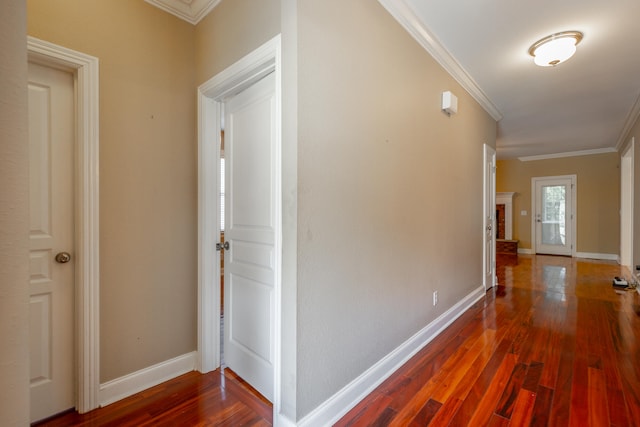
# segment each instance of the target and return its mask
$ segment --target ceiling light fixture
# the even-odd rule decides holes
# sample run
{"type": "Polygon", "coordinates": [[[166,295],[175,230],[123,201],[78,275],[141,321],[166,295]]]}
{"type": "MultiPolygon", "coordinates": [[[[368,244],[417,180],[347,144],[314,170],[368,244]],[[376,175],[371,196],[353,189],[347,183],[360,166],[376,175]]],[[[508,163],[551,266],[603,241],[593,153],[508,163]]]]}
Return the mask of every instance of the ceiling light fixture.
{"type": "Polygon", "coordinates": [[[576,52],[576,47],[583,37],[583,33],[576,31],[566,31],[553,34],[542,39],[534,43],[529,50],[529,54],[534,57],[535,64],[541,66],[554,66],[567,60],[576,52]]]}

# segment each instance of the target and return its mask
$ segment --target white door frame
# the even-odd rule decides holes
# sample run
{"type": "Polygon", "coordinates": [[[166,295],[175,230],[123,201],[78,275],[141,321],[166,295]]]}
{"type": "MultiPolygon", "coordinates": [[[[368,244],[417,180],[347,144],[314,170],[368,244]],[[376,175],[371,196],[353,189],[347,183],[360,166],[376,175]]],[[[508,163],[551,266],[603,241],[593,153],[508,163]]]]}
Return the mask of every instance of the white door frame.
{"type": "Polygon", "coordinates": [[[220,366],[220,263],[214,261],[220,257],[215,248],[220,236],[219,179],[220,137],[223,125],[221,120],[224,101],[248,87],[273,71],[276,81],[275,95],[276,109],[275,120],[276,142],[276,216],[275,269],[274,400],[273,405],[274,417],[280,411],[281,335],[281,260],[282,256],[281,161],[282,156],[281,115],[282,92],[281,87],[281,37],[278,35],[228,68],[201,85],[198,89],[198,355],[197,367],[200,372],[210,372],[220,366]]]}
{"type": "Polygon", "coordinates": [[[630,142],[628,146],[621,156],[621,198],[620,215],[621,219],[620,238],[620,264],[628,267],[633,275],[634,271],[633,265],[634,263],[633,244],[634,226],[633,222],[634,214],[634,152],[635,138],[631,138],[630,142]]]}
{"type": "Polygon", "coordinates": [[[495,212],[496,188],[495,184],[496,168],[496,151],[491,147],[484,143],[484,153],[483,158],[484,162],[483,171],[483,267],[483,283],[485,291],[496,285],[496,257],[495,253],[496,249],[496,235],[495,212]],[[488,265],[492,265],[493,274],[492,283],[487,283],[488,265]],[[492,243],[487,241],[487,228],[491,226],[492,234],[492,243]],[[492,253],[488,253],[487,249],[488,243],[493,247],[492,253]],[[487,212],[492,212],[491,218],[487,218],[487,212]],[[491,163],[490,170],[487,170],[487,164],[491,163]]]}
{"type": "Polygon", "coordinates": [[[532,210],[531,221],[531,239],[532,253],[537,254],[536,219],[537,207],[536,186],[536,182],[564,179],[571,179],[571,203],[572,205],[569,219],[571,230],[571,241],[569,242],[571,246],[571,256],[575,258],[577,251],[577,175],[571,175],[555,176],[533,177],[531,179],[531,206],[532,210]]]}
{"type": "Polygon", "coordinates": [[[82,414],[99,407],[99,195],[99,64],[97,58],[40,40],[32,37],[28,37],[27,45],[29,61],[47,66],[73,72],[76,107],[75,186],[74,192],[75,228],[75,328],[77,389],[76,390],[76,410],[82,414]]]}

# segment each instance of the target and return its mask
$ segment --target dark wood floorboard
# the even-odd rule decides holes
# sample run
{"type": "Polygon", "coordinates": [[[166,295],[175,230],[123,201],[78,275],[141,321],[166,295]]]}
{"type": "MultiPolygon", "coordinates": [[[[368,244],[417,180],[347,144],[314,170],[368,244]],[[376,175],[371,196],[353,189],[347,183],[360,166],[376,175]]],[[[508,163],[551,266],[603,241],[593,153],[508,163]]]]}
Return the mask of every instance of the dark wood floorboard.
{"type": "Polygon", "coordinates": [[[613,276],[628,276],[629,272],[613,262],[546,256],[526,256],[498,258],[497,274],[499,286],[489,291],[484,299],[474,305],[455,322],[339,421],[336,426],[368,426],[373,425],[402,426],[640,426],[640,296],[636,291],[618,290],[611,286],[613,276]]]}
{"type": "Polygon", "coordinates": [[[206,374],[192,372],[144,391],[108,406],[80,415],[75,410],[34,425],[47,427],[86,426],[99,427],[114,426],[246,426],[259,427],[272,425],[272,405],[228,369],[223,376],[219,370],[206,374]]]}

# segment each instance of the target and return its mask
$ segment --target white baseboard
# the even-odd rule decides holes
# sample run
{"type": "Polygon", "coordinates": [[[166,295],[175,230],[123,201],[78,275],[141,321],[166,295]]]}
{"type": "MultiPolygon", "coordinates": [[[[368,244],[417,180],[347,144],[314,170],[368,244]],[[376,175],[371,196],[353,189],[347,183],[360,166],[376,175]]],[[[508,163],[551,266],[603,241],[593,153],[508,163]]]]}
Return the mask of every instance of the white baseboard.
{"type": "Polygon", "coordinates": [[[586,258],[590,259],[607,260],[618,261],[620,257],[616,254],[612,254],[592,253],[580,252],[576,252],[575,257],[578,258],[586,258]]]}
{"type": "Polygon", "coordinates": [[[308,427],[332,425],[342,417],[420,350],[431,341],[470,307],[485,295],[485,288],[481,286],[470,293],[448,310],[378,362],[299,421],[297,427],[308,427]]]}
{"type": "MultiPolygon", "coordinates": [[[[594,259],[619,261],[619,255],[615,254],[590,253],[584,252],[576,252],[574,256],[577,258],[594,259]]],[[[533,250],[528,248],[518,248],[518,254],[526,254],[533,255],[533,250]]]]}
{"type": "Polygon", "coordinates": [[[107,382],[100,385],[100,390],[99,394],[100,406],[105,406],[144,390],[188,372],[195,370],[197,356],[197,352],[192,352],[174,358],[107,382]]]}

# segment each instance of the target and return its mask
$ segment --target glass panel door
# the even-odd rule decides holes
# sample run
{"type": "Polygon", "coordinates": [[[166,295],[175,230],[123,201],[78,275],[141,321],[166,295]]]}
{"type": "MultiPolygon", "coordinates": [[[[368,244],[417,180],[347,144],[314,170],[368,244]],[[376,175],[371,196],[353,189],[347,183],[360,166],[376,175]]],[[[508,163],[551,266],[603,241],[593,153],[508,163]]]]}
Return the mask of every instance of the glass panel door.
{"type": "Polygon", "coordinates": [[[548,186],[544,185],[541,190],[542,206],[542,219],[541,224],[542,230],[542,245],[559,245],[564,246],[566,243],[566,187],[563,185],[552,185],[548,186]]]}
{"type": "Polygon", "coordinates": [[[572,185],[575,178],[570,176],[566,177],[533,178],[534,202],[533,200],[534,216],[535,253],[561,255],[572,255],[574,238],[572,232],[572,226],[573,216],[572,211],[573,189],[572,185]]]}

